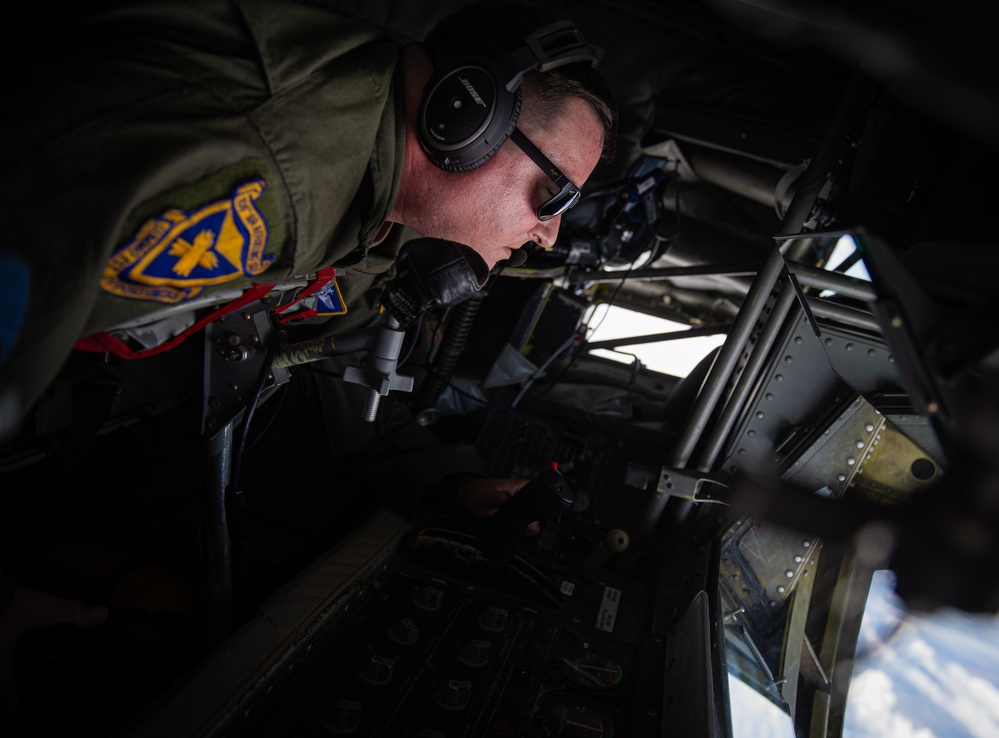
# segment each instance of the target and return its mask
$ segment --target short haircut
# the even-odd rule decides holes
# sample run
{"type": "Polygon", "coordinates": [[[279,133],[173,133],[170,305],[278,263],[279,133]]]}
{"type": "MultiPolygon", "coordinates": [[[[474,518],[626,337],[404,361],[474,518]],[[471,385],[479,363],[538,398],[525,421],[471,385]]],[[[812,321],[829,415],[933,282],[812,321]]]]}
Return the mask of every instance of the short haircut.
{"type": "MultiPolygon", "coordinates": [[[[558,20],[545,10],[512,0],[480,0],[469,4],[442,19],[427,35],[423,43],[437,70],[463,56],[497,56],[513,52],[522,46],[527,35],[558,20]]],[[[524,98],[532,101],[529,111],[521,120],[529,128],[543,126],[545,121],[558,115],[567,100],[575,97],[589,103],[602,124],[604,136],[601,158],[609,162],[613,159],[616,146],[618,114],[617,104],[610,86],[603,74],[588,62],[577,62],[564,65],[544,73],[532,70],[525,73],[521,88],[524,98]]]]}

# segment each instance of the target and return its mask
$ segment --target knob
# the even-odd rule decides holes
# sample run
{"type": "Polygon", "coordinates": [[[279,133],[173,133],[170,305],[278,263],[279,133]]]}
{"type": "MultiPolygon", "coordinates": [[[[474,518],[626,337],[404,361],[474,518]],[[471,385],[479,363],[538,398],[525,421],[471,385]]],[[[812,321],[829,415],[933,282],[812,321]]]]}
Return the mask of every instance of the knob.
{"type": "Polygon", "coordinates": [[[332,733],[341,735],[355,732],[360,725],[361,715],[361,702],[340,699],[324,714],[322,722],[324,727],[332,733]]]}
{"type": "Polygon", "coordinates": [[[443,592],[439,589],[427,585],[414,596],[414,604],[421,609],[428,612],[435,612],[441,608],[443,596],[443,592]]]}
{"type": "Polygon", "coordinates": [[[359,675],[361,679],[370,684],[377,686],[382,686],[387,684],[391,681],[394,671],[395,660],[378,655],[374,655],[369,660],[362,662],[359,671],[359,675]]]}
{"type": "Polygon", "coordinates": [[[446,709],[453,711],[459,711],[465,708],[469,704],[471,693],[471,683],[466,680],[450,680],[447,684],[439,688],[435,693],[435,700],[437,704],[446,709]]]}
{"type": "Polygon", "coordinates": [[[502,632],[505,628],[507,623],[508,613],[506,609],[494,607],[488,607],[479,617],[477,621],[479,626],[485,630],[492,632],[502,632]]]}
{"type": "Polygon", "coordinates": [[[482,667],[488,663],[491,644],[487,641],[479,640],[470,640],[459,650],[458,659],[464,664],[471,667],[482,667]]]}
{"type": "Polygon", "coordinates": [[[630,542],[630,538],[626,530],[618,528],[607,531],[605,536],[604,543],[614,553],[623,553],[629,546],[630,542]]]}
{"type": "Polygon", "coordinates": [[[414,622],[408,618],[402,618],[391,627],[388,634],[391,640],[400,645],[407,646],[415,644],[419,639],[419,633],[418,628],[414,622]]]}

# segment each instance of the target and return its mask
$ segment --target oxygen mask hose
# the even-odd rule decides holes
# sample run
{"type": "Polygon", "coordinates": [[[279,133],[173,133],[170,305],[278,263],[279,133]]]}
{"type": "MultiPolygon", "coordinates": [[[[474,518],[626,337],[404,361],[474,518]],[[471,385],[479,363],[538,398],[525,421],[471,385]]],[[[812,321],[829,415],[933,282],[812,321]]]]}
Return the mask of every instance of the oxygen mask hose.
{"type": "Polygon", "coordinates": [[[465,245],[439,239],[417,239],[408,243],[399,258],[396,277],[385,290],[381,301],[389,314],[375,336],[373,345],[364,366],[360,368],[350,367],[344,373],[344,381],[367,385],[370,390],[362,418],[371,423],[376,416],[381,397],[392,390],[411,391],[414,379],[396,372],[405,331],[414,326],[427,310],[445,308],[460,304],[477,293],[486,282],[489,272],[486,263],[478,253],[465,245]]]}

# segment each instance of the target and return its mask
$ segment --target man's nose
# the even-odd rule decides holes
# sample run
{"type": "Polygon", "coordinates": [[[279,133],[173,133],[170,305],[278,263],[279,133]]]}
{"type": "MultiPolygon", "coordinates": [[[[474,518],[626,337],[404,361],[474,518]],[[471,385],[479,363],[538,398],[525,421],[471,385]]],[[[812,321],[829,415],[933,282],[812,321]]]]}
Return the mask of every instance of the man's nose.
{"type": "Polygon", "coordinates": [[[532,238],[542,248],[547,249],[551,249],[556,241],[561,221],[561,215],[546,221],[538,221],[537,226],[533,229],[532,238]]]}

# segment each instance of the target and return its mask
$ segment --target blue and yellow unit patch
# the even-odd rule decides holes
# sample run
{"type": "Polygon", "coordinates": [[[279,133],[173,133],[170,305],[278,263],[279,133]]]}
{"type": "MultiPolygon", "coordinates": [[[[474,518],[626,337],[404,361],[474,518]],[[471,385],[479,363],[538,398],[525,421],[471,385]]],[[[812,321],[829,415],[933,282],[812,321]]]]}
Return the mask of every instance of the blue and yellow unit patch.
{"type": "Polygon", "coordinates": [[[228,198],[215,201],[189,211],[169,209],[145,221],[130,240],[108,260],[101,283],[105,291],[121,297],[174,304],[196,297],[207,287],[263,273],[275,259],[265,253],[269,237],[268,224],[255,205],[267,187],[263,179],[254,179],[239,185],[228,198]]]}
{"type": "Polygon", "coordinates": [[[338,285],[335,279],[332,279],[316,293],[316,315],[320,317],[325,317],[344,314],[348,311],[345,305],[338,285]]]}

